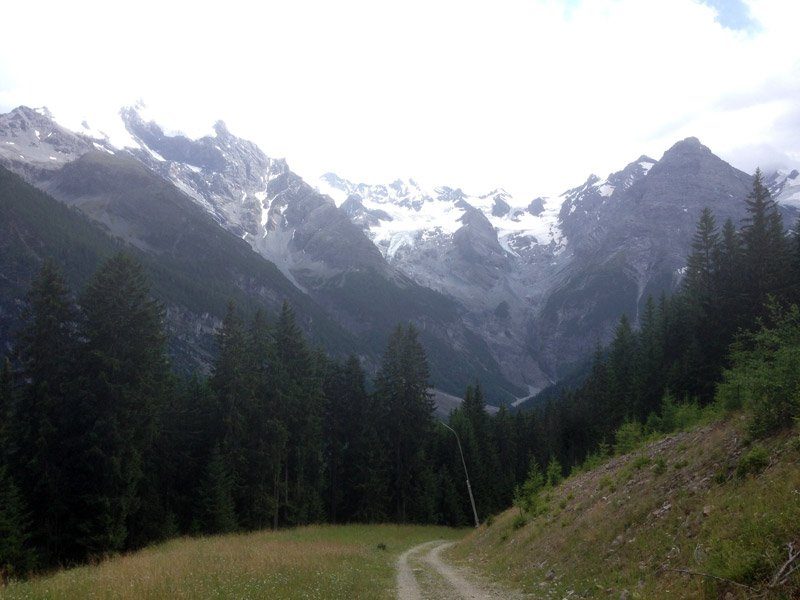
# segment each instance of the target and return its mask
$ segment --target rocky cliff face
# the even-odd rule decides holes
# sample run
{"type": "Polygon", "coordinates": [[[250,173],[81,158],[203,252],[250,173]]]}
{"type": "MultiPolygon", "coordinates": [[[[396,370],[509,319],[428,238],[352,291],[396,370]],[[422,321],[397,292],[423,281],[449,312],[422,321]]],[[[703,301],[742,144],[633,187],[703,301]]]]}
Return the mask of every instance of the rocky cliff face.
{"type": "Polygon", "coordinates": [[[744,215],[744,200],[751,185],[751,176],[735,169],[714,155],[696,139],[690,138],[675,144],[658,162],[642,157],[603,182],[595,182],[568,196],[560,215],[573,258],[561,273],[530,326],[529,335],[537,355],[552,369],[590,351],[596,341],[607,341],[620,314],[626,313],[635,320],[648,296],[672,291],[677,286],[699,214],[706,205],[715,212],[720,223],[730,217],[737,223],[744,215]]]}

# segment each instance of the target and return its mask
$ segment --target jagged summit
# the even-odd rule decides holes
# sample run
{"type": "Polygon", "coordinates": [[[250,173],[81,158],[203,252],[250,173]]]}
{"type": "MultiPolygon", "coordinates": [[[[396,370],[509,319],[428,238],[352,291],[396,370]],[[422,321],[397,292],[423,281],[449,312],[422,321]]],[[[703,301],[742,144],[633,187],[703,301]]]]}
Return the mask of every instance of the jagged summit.
{"type": "Polygon", "coordinates": [[[230,133],[224,121],[223,120],[219,120],[214,123],[213,129],[216,134],[221,137],[223,136],[230,135],[230,133]]]}
{"type": "Polygon", "coordinates": [[[659,162],[663,162],[665,159],[669,160],[675,157],[710,157],[717,158],[709,148],[701,143],[697,137],[688,137],[677,142],[666,151],[659,162]]]}

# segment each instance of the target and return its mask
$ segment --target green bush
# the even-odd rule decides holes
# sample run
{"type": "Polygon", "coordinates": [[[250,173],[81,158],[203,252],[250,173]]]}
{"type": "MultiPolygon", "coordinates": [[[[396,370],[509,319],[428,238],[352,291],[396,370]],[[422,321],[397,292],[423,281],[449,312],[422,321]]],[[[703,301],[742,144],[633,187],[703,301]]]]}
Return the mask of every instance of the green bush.
{"type": "Polygon", "coordinates": [[[542,491],[546,485],[546,480],[539,467],[538,463],[533,459],[530,466],[527,478],[524,483],[516,488],[514,498],[514,504],[519,508],[520,514],[527,513],[533,516],[540,514],[544,509],[544,501],[541,496],[542,491]]]}
{"type": "Polygon", "coordinates": [[[615,443],[614,448],[616,454],[626,454],[636,449],[644,441],[644,433],[641,424],[635,421],[627,421],[618,428],[615,434],[615,443]]]}
{"type": "Polygon", "coordinates": [[[524,514],[520,513],[514,516],[512,523],[512,529],[517,530],[523,527],[527,524],[527,519],[524,514]]]}
{"type": "Polygon", "coordinates": [[[552,487],[556,487],[562,481],[563,477],[562,467],[559,461],[555,457],[551,457],[546,470],[546,484],[552,487]]]}
{"type": "Polygon", "coordinates": [[[584,472],[590,471],[600,466],[607,461],[610,456],[610,448],[608,444],[602,441],[596,451],[588,454],[582,464],[573,466],[570,474],[575,475],[584,472]]]}
{"type": "Polygon", "coordinates": [[[661,401],[661,414],[648,417],[646,429],[649,432],[670,433],[676,431],[687,430],[712,417],[718,412],[714,406],[702,407],[697,399],[678,402],[668,390],[661,401]]]}
{"type": "Polygon", "coordinates": [[[717,389],[717,403],[728,409],[744,406],[750,414],[749,432],[754,437],[764,437],[780,429],[790,426],[800,413],[800,309],[795,305],[785,312],[772,306],[769,320],[774,326],[764,326],[757,332],[745,335],[734,344],[732,351],[732,367],[724,372],[723,381],[717,389]]]}
{"type": "Polygon", "coordinates": [[[744,477],[750,474],[757,474],[764,470],[770,464],[769,456],[766,450],[760,446],[755,446],[748,452],[741,457],[737,466],[736,472],[738,477],[744,477]]]}

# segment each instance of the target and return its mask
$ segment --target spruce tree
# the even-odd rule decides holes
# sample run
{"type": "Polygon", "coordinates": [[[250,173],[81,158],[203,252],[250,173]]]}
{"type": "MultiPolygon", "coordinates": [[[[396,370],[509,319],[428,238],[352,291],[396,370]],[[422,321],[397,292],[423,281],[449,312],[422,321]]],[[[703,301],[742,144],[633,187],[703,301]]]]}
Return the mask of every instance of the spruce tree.
{"type": "Polygon", "coordinates": [[[154,441],[157,431],[157,418],[166,394],[169,368],[166,357],[161,305],[150,297],[147,280],[141,266],[125,254],[118,254],[102,265],[90,282],[82,297],[83,318],[80,333],[84,343],[80,353],[81,379],[76,389],[80,403],[80,438],[72,461],[75,471],[70,483],[76,503],[72,510],[76,537],[83,550],[91,554],[122,549],[128,540],[129,519],[140,509],[143,477],[146,468],[146,451],[154,441]]]}
{"type": "Polygon", "coordinates": [[[10,576],[24,576],[34,565],[34,555],[29,546],[28,520],[23,507],[23,501],[7,469],[6,465],[0,462],[0,586],[10,576]]]}
{"type": "Polygon", "coordinates": [[[64,486],[69,478],[70,440],[76,434],[71,426],[77,412],[69,389],[74,379],[73,369],[78,344],[76,336],[76,312],[71,300],[69,290],[53,262],[46,261],[31,285],[23,315],[23,325],[16,342],[15,351],[20,364],[20,380],[24,382],[20,392],[13,425],[14,475],[25,502],[31,513],[33,543],[42,550],[44,561],[49,563],[62,559],[68,535],[62,530],[68,511],[65,502],[64,486]]]}
{"type": "Polygon", "coordinates": [[[687,260],[686,285],[690,294],[705,302],[713,293],[719,247],[719,234],[713,214],[709,208],[704,208],[699,219],[691,246],[692,250],[687,260]]]}
{"type": "Polygon", "coordinates": [[[627,315],[623,314],[617,326],[611,346],[609,358],[609,368],[611,388],[611,405],[609,409],[610,424],[613,428],[633,412],[634,405],[634,386],[636,374],[636,359],[637,353],[636,340],[627,315]]]}
{"type": "Polygon", "coordinates": [[[663,385],[662,366],[663,355],[662,350],[662,340],[660,335],[658,319],[659,317],[655,302],[649,295],[642,315],[639,333],[639,355],[637,359],[638,368],[636,374],[636,382],[637,386],[636,395],[636,416],[643,421],[649,414],[658,410],[663,385]]]}
{"type": "Polygon", "coordinates": [[[301,524],[321,520],[324,514],[324,502],[322,496],[324,468],[322,430],[323,406],[322,371],[314,354],[309,348],[302,332],[296,321],[294,312],[288,304],[284,303],[275,327],[276,352],[278,367],[277,385],[281,407],[279,412],[288,432],[288,451],[285,473],[285,510],[287,521],[293,524],[301,524]]]}
{"type": "Polygon", "coordinates": [[[241,406],[245,419],[243,447],[245,467],[240,477],[240,484],[237,493],[237,503],[240,525],[249,528],[262,528],[273,522],[276,513],[274,485],[283,463],[285,436],[277,419],[277,363],[274,337],[263,313],[260,309],[255,315],[246,337],[245,365],[248,390],[245,397],[250,399],[241,406]]]}
{"type": "Polygon", "coordinates": [[[417,493],[425,467],[425,452],[431,431],[434,404],[429,392],[429,369],[424,352],[415,329],[410,324],[408,327],[398,326],[390,337],[376,381],[376,392],[382,407],[382,420],[384,436],[389,448],[391,470],[389,491],[392,501],[395,521],[404,522],[419,515],[415,505],[420,498],[417,493]]]}
{"type": "Polygon", "coordinates": [[[501,405],[498,411],[492,420],[492,425],[494,445],[497,455],[497,471],[495,477],[495,484],[499,497],[507,503],[512,496],[516,480],[515,466],[516,456],[519,451],[514,434],[513,421],[508,409],[505,405],[501,405]]]}
{"type": "Polygon", "coordinates": [[[218,352],[209,384],[216,397],[217,407],[217,430],[213,438],[230,469],[232,493],[239,501],[239,508],[243,509],[242,504],[244,479],[247,471],[245,443],[245,434],[248,424],[248,407],[253,403],[251,383],[249,379],[247,356],[246,335],[242,319],[234,304],[230,303],[220,329],[217,334],[217,344],[218,352]]]}
{"type": "Polygon", "coordinates": [[[757,169],[753,182],[753,189],[746,200],[748,215],[745,225],[742,230],[742,237],[744,249],[745,281],[745,291],[747,295],[747,307],[749,314],[754,317],[766,314],[764,306],[768,296],[784,289],[788,262],[788,249],[782,219],[777,207],[768,190],[764,185],[761,171],[757,169]]]}
{"type": "MultiPolygon", "coordinates": [[[[461,435],[465,456],[470,473],[477,509],[480,516],[490,514],[501,508],[502,502],[498,494],[502,488],[502,477],[495,443],[481,385],[477,382],[474,387],[468,386],[461,406],[451,416],[451,424],[461,435]],[[463,425],[459,425],[457,417],[463,415],[463,425]]],[[[472,510],[467,506],[468,512],[472,510]]]]}
{"type": "Polygon", "coordinates": [[[196,507],[196,495],[198,483],[204,477],[210,452],[217,442],[216,437],[218,418],[216,400],[206,381],[195,375],[189,379],[176,382],[174,394],[165,405],[159,450],[163,455],[162,470],[164,503],[175,516],[179,532],[186,532],[190,530],[196,507]]]}
{"type": "Polygon", "coordinates": [[[0,371],[0,464],[9,464],[11,457],[11,425],[11,421],[13,414],[13,376],[11,364],[8,358],[4,358],[2,368],[0,371]]]}
{"type": "Polygon", "coordinates": [[[329,362],[324,382],[325,410],[324,428],[327,486],[326,494],[328,519],[332,522],[354,519],[360,503],[360,489],[368,482],[363,479],[364,469],[370,465],[358,465],[360,461],[370,461],[367,439],[369,435],[365,421],[369,418],[363,370],[356,356],[350,356],[345,363],[329,362]]]}
{"type": "Polygon", "coordinates": [[[743,275],[744,267],[742,241],[741,235],[737,231],[732,221],[728,218],[723,227],[719,247],[717,281],[716,310],[719,317],[718,321],[724,332],[722,336],[726,341],[730,340],[742,321],[743,286],[745,281],[743,275]]]}
{"type": "Polygon", "coordinates": [[[229,466],[218,445],[212,449],[204,475],[197,493],[196,529],[204,533],[214,534],[234,531],[238,527],[233,495],[233,481],[229,466]]]}
{"type": "Polygon", "coordinates": [[[687,260],[687,283],[684,296],[686,301],[683,309],[686,313],[689,339],[685,344],[684,359],[685,363],[684,372],[687,392],[705,402],[710,401],[713,395],[717,374],[728,343],[719,333],[725,326],[720,320],[720,298],[725,293],[720,287],[723,281],[722,264],[731,260],[725,253],[729,251],[730,237],[730,225],[726,234],[725,249],[720,239],[713,215],[709,209],[704,209],[699,220],[691,252],[687,260]]]}

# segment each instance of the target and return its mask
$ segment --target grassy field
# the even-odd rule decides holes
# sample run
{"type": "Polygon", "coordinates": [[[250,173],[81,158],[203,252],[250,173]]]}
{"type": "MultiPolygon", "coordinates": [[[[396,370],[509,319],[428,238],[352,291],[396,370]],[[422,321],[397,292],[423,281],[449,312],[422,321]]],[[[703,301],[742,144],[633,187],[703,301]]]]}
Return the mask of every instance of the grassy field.
{"type": "Polygon", "coordinates": [[[784,585],[768,585],[787,559],[789,542],[800,548],[800,433],[798,429],[759,443],[747,444],[741,420],[736,418],[673,435],[624,456],[617,457],[591,471],[570,478],[547,493],[543,515],[522,517],[515,507],[468,536],[452,550],[448,558],[541,598],[587,598],[800,598],[800,569],[784,585]]]}
{"type": "Polygon", "coordinates": [[[99,564],[66,570],[26,582],[12,583],[0,590],[0,599],[74,598],[99,599],[233,598],[306,599],[381,599],[394,597],[395,580],[394,563],[399,553],[412,546],[432,539],[455,539],[464,533],[452,529],[416,526],[370,525],[349,525],[345,526],[313,526],[276,532],[267,531],[214,537],[178,539],[131,554],[112,558],[99,564]]]}

